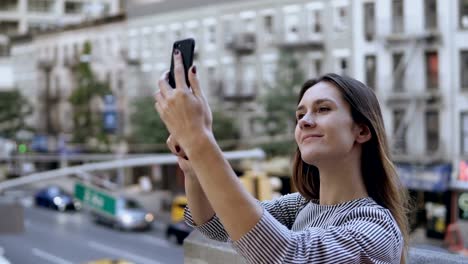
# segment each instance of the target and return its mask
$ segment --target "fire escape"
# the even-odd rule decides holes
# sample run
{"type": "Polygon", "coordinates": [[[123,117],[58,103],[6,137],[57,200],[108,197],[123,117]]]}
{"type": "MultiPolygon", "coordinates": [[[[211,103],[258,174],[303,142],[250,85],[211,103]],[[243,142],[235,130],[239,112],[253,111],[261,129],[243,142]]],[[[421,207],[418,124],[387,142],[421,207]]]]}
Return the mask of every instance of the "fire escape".
{"type": "Polygon", "coordinates": [[[384,97],[384,101],[389,108],[399,112],[393,117],[399,119],[395,125],[391,139],[393,156],[396,161],[405,162],[430,163],[441,159],[442,150],[439,143],[436,150],[431,153],[426,152],[421,155],[413,155],[409,153],[407,148],[408,128],[414,126],[414,120],[416,117],[416,113],[423,113],[429,109],[440,109],[442,100],[442,96],[438,88],[429,86],[429,75],[426,76],[426,85],[424,91],[411,91],[411,87],[405,87],[405,71],[414,64],[415,58],[417,53],[424,52],[428,50],[436,50],[440,43],[440,34],[435,28],[427,29],[415,34],[403,33],[403,20],[393,20],[393,32],[385,37],[384,47],[388,50],[393,53],[393,71],[391,77],[391,81],[386,82],[392,86],[387,88],[388,93],[384,97]],[[398,50],[403,50],[406,52],[395,52],[398,50]],[[395,46],[399,49],[394,50],[395,46]]]}

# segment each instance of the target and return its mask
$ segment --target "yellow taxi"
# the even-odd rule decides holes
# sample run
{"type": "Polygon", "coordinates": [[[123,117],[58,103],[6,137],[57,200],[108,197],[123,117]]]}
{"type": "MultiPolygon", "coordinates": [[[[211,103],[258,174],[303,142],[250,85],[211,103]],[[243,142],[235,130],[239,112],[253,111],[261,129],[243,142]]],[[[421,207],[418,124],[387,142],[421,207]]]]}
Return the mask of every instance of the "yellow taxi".
{"type": "Polygon", "coordinates": [[[172,203],[171,210],[171,219],[174,224],[183,220],[184,211],[185,207],[187,204],[187,197],[184,195],[179,195],[175,197],[172,203]]]}

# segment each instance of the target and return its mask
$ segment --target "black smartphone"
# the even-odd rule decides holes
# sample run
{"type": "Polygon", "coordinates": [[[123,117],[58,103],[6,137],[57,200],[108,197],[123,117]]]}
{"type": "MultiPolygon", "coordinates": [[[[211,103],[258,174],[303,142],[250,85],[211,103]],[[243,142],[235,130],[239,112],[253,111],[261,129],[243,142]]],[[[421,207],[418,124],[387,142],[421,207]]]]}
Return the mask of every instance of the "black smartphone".
{"type": "Polygon", "coordinates": [[[189,39],[185,39],[174,42],[172,51],[171,56],[171,63],[169,75],[169,83],[172,88],[175,88],[176,86],[174,74],[174,61],[173,56],[175,49],[178,49],[181,53],[183,60],[186,82],[188,87],[190,87],[188,76],[188,71],[190,67],[191,67],[193,63],[193,59],[195,44],[195,40],[191,38],[187,38],[189,39]]]}

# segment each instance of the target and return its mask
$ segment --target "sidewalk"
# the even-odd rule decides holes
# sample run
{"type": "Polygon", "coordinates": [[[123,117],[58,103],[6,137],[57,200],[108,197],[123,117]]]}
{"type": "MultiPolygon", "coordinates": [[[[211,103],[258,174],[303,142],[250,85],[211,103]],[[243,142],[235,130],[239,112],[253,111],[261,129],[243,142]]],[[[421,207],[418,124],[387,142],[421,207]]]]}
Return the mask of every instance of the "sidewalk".
{"type": "MultiPolygon", "coordinates": [[[[410,235],[410,246],[412,247],[426,249],[443,252],[450,253],[447,248],[447,246],[444,242],[444,240],[435,239],[426,237],[426,232],[424,228],[420,227],[413,231],[410,235]]],[[[468,221],[460,220],[458,222],[459,227],[462,234],[462,238],[464,242],[465,248],[468,248],[468,221]]]]}

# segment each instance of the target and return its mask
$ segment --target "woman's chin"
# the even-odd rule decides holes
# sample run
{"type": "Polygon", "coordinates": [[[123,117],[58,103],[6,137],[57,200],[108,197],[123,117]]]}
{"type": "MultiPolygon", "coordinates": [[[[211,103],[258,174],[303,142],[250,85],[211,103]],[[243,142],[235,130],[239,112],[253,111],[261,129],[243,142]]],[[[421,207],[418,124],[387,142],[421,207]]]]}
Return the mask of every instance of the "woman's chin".
{"type": "Polygon", "coordinates": [[[306,153],[305,155],[303,152],[301,156],[303,161],[308,164],[311,165],[317,166],[318,163],[320,159],[320,155],[317,155],[317,153],[306,153]]]}

